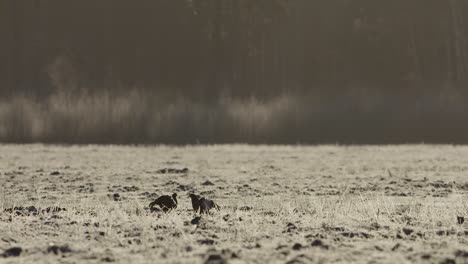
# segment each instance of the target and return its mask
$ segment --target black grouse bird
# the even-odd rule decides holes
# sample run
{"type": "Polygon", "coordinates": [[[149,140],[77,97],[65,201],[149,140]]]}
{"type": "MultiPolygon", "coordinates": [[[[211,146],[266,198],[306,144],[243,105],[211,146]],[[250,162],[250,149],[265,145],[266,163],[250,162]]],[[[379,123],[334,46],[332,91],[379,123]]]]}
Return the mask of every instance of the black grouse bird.
{"type": "Polygon", "coordinates": [[[209,199],[193,194],[191,194],[189,195],[192,201],[192,206],[195,212],[199,212],[198,211],[202,214],[206,214],[209,213],[210,210],[214,208],[218,210],[220,210],[220,207],[213,201],[209,199]]]}
{"type": "Polygon", "coordinates": [[[157,205],[165,212],[167,212],[173,209],[176,209],[177,207],[178,202],[177,199],[177,194],[175,193],[171,195],[173,196],[165,195],[159,197],[154,201],[149,204],[149,207],[151,211],[155,211],[154,206],[157,205]]]}

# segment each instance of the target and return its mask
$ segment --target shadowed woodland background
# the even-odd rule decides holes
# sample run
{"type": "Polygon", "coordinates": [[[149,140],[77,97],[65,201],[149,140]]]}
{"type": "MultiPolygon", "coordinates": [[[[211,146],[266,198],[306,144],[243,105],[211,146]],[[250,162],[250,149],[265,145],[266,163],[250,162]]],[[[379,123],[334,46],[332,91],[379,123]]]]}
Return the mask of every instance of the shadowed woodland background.
{"type": "Polygon", "coordinates": [[[468,63],[467,20],[468,2],[463,0],[326,0],[321,1],[301,0],[87,0],[75,1],[53,0],[0,0],[0,140],[4,142],[105,143],[291,143],[468,143],[468,63]]]}

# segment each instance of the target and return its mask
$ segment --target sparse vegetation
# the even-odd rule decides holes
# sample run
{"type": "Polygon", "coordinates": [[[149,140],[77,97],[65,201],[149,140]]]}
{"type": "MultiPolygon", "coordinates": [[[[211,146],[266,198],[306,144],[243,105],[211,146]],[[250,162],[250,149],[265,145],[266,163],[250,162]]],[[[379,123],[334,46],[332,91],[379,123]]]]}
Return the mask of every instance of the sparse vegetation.
{"type": "Polygon", "coordinates": [[[134,263],[310,263],[336,262],[383,263],[467,263],[468,225],[459,220],[468,214],[468,182],[465,174],[468,169],[465,159],[468,153],[468,147],[415,145],[411,146],[350,147],[328,146],[309,147],[295,146],[246,146],[242,145],[183,147],[54,146],[32,145],[3,145],[0,157],[0,240],[0,262],[12,263],[23,262],[47,263],[62,262],[95,263],[99,262],[134,263]],[[159,212],[151,213],[147,205],[161,194],[179,193],[178,208],[167,213],[159,212]],[[197,193],[214,199],[222,208],[200,216],[193,211],[189,193],[197,193]],[[156,173],[166,167],[189,168],[186,174],[156,173]]]}

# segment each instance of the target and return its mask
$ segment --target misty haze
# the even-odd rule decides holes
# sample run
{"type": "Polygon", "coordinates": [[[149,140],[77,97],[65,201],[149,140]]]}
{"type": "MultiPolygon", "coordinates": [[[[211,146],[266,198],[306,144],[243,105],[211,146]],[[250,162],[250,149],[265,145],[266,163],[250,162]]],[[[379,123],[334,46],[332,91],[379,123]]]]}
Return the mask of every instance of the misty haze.
{"type": "Polygon", "coordinates": [[[468,163],[468,54],[468,0],[35,0],[0,0],[0,263],[185,263],[189,264],[264,263],[298,264],[305,263],[468,263],[468,163]]]}
{"type": "Polygon", "coordinates": [[[441,1],[429,0],[401,1],[340,0],[322,1],[212,0],[142,1],[132,2],[119,0],[83,1],[0,1],[0,90],[2,97],[0,104],[0,140],[7,142],[98,143],[299,143],[468,143],[467,108],[467,45],[464,13],[468,8],[468,3],[459,0],[441,1]]]}

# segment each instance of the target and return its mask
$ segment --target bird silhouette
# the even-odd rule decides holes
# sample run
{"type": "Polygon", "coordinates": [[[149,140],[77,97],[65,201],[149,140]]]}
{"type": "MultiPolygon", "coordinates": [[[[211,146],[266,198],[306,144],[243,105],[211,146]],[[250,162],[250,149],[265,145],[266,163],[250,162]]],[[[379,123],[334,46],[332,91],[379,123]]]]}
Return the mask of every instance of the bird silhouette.
{"type": "Polygon", "coordinates": [[[188,194],[191,199],[192,203],[192,207],[195,212],[200,212],[200,214],[207,214],[212,208],[219,210],[220,208],[214,201],[206,198],[199,195],[193,194],[188,194]]]}
{"type": "Polygon", "coordinates": [[[165,195],[159,197],[154,201],[149,204],[149,207],[151,211],[155,211],[157,210],[153,207],[156,205],[158,205],[164,212],[168,212],[169,211],[177,208],[178,201],[177,200],[177,194],[175,193],[171,195],[173,196],[165,195]]]}

